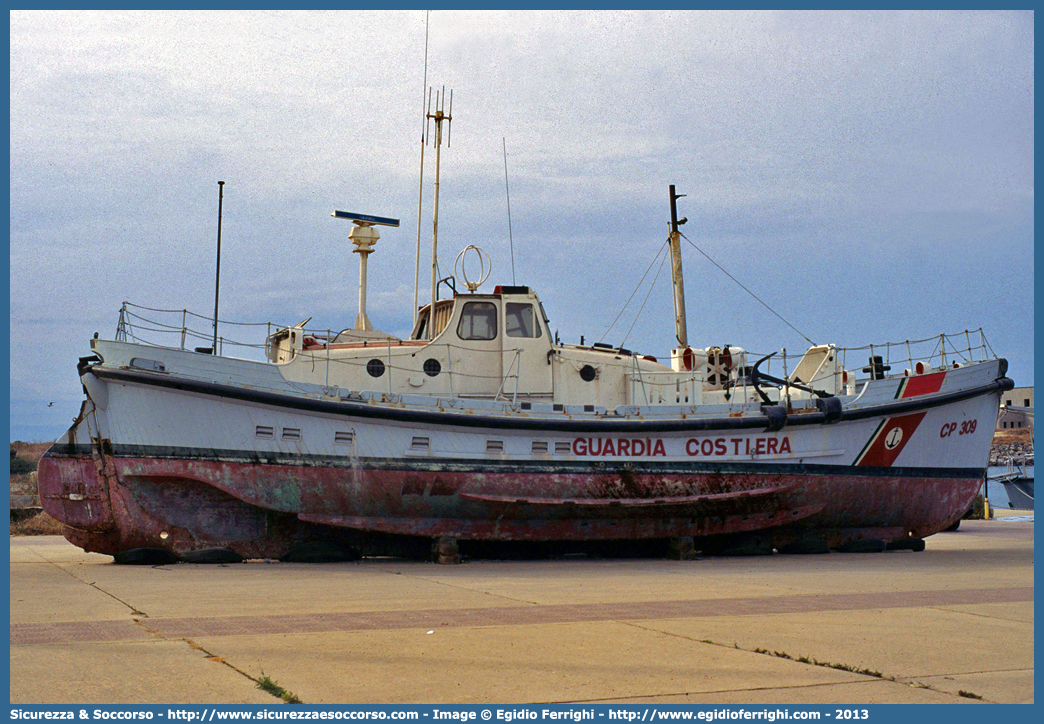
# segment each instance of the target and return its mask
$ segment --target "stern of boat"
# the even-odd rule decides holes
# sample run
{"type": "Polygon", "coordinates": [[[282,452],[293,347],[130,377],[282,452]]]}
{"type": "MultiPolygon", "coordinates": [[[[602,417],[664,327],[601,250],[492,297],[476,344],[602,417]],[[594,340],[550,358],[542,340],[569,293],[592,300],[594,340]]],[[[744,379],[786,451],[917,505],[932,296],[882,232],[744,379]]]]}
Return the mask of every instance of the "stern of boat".
{"type": "Polygon", "coordinates": [[[38,486],[42,509],[50,516],[63,524],[63,533],[70,542],[89,551],[106,552],[118,538],[116,521],[110,499],[109,481],[115,476],[108,441],[100,437],[92,438],[88,419],[94,412],[94,405],[89,398],[83,402],[80,411],[69,430],[50,447],[38,465],[38,486]]]}

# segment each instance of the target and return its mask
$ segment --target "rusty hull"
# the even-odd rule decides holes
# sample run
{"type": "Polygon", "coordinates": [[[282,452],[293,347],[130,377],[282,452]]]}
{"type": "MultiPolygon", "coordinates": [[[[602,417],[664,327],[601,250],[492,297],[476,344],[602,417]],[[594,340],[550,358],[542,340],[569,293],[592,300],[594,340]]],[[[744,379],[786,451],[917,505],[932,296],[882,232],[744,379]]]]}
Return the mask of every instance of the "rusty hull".
{"type": "Polygon", "coordinates": [[[45,511],[65,524],[65,537],[86,550],[113,555],[134,548],[161,548],[179,555],[209,547],[229,548],[246,558],[278,558],[298,543],[321,540],[350,546],[365,554],[388,554],[437,537],[495,541],[580,541],[660,539],[684,536],[706,539],[740,533],[766,532],[777,546],[813,536],[837,547],[854,540],[875,538],[887,541],[925,537],[946,528],[967,510],[979,488],[979,479],[946,477],[909,478],[866,469],[817,471],[813,465],[797,473],[696,471],[689,474],[669,473],[631,463],[592,466],[589,471],[540,473],[366,468],[344,468],[199,459],[181,460],[119,457],[101,444],[88,453],[55,445],[40,462],[40,493],[45,511]]]}

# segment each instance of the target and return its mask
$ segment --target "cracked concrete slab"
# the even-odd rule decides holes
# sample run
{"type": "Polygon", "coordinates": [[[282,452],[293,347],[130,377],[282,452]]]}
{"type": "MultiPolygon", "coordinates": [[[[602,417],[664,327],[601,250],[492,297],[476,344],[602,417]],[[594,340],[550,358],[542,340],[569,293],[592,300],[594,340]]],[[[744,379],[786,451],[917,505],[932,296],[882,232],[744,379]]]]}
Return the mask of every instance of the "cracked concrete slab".
{"type": "Polygon", "coordinates": [[[939,691],[960,696],[960,692],[982,696],[981,703],[990,702],[1016,704],[1033,704],[1034,670],[1032,666],[1028,668],[1013,670],[996,670],[953,674],[938,676],[925,676],[917,677],[916,681],[930,686],[939,691]]]}
{"type": "MultiPolygon", "coordinates": [[[[703,706],[724,704],[765,707],[770,710],[773,705],[785,705],[799,703],[803,705],[843,705],[846,709],[862,705],[889,704],[932,704],[937,705],[985,703],[969,699],[956,699],[950,694],[903,683],[873,679],[857,682],[820,684],[800,687],[779,687],[726,690],[678,696],[657,697],[657,703],[678,706],[703,706]]],[[[611,704],[645,705],[649,703],[644,697],[605,702],[611,704]]]]}
{"type": "Polygon", "coordinates": [[[263,661],[266,672],[308,703],[487,703],[597,702],[624,697],[657,697],[718,690],[726,680],[747,687],[773,687],[785,679],[792,686],[856,681],[861,677],[852,673],[803,666],[742,651],[726,649],[616,621],[603,621],[536,626],[521,625],[472,628],[407,629],[392,631],[346,632],[331,635],[288,634],[281,637],[282,646],[276,651],[254,637],[236,636],[200,641],[235,663],[263,661]]]}
{"type": "Polygon", "coordinates": [[[977,616],[932,607],[852,611],[822,611],[814,615],[802,614],[763,615],[738,619],[693,619],[650,622],[650,626],[669,633],[707,639],[727,645],[735,643],[746,649],[762,648],[786,653],[794,657],[804,656],[827,662],[880,671],[889,676],[911,678],[942,673],[1033,668],[1033,645],[1032,628],[1023,623],[977,616]],[[986,645],[983,641],[1005,641],[1005,646],[986,645]]]}
{"type": "Polygon", "coordinates": [[[127,619],[128,608],[102,591],[89,585],[75,573],[95,571],[111,562],[110,557],[80,552],[80,559],[70,559],[68,549],[78,551],[62,539],[47,537],[53,543],[41,546],[40,539],[12,539],[10,575],[10,604],[12,621],[31,622],[120,619],[127,619]]]}
{"type": "Polygon", "coordinates": [[[255,683],[220,662],[208,659],[206,654],[183,641],[150,640],[133,642],[110,642],[75,645],[52,644],[36,646],[12,646],[11,651],[11,703],[16,704],[237,704],[271,704],[280,702],[255,687],[255,683]]]}

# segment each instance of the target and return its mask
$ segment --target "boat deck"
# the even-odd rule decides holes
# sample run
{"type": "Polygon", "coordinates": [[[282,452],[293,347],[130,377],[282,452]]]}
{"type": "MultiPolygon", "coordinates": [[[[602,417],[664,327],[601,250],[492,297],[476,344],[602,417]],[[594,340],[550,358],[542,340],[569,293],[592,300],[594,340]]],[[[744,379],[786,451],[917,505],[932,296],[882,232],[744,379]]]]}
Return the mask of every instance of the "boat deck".
{"type": "Polygon", "coordinates": [[[1033,521],[964,521],[958,531],[930,537],[925,551],[690,560],[569,558],[522,561],[474,561],[452,567],[384,558],[337,564],[249,563],[232,565],[115,566],[108,556],[85,553],[57,537],[11,538],[11,703],[280,704],[252,681],[264,674],[308,704],[414,703],[769,704],[977,703],[970,693],[987,702],[1033,702],[1033,521]]]}

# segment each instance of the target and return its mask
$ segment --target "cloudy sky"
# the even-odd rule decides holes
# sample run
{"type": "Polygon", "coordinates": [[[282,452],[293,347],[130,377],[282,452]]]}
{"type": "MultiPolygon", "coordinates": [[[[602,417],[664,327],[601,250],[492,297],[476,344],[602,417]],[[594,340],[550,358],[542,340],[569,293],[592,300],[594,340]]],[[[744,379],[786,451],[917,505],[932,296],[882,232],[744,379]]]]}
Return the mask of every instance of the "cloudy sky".
{"type": "MultiPolygon", "coordinates": [[[[828,342],[855,347],[983,328],[994,352],[1009,359],[1016,385],[1033,385],[1034,17],[1029,12],[435,12],[428,27],[427,85],[453,91],[451,142],[442,152],[439,264],[446,275],[463,246],[477,243],[493,258],[491,282],[534,286],[563,342],[598,341],[638,289],[604,341],[665,358],[675,342],[668,265],[656,277],[669,219],[668,184],[676,184],[688,239],[789,323],[782,321],[685,242],[689,343],[738,345],[762,353],[828,342]],[[512,266],[505,187],[505,145],[510,187],[512,266]]],[[[221,280],[221,319],[344,328],[356,318],[358,262],[347,241],[350,224],[329,217],[334,208],[400,218],[399,229],[383,228],[370,268],[368,314],[378,329],[405,336],[411,327],[425,85],[425,11],[201,12],[20,11],[11,13],[11,439],[43,440],[58,436],[76,412],[82,395],[74,368],[94,332],[113,337],[121,303],[213,314],[218,181],[224,181],[221,280]]],[[[434,147],[426,148],[420,299],[428,298],[434,147]]],[[[258,344],[265,331],[227,332],[258,344]]]]}

